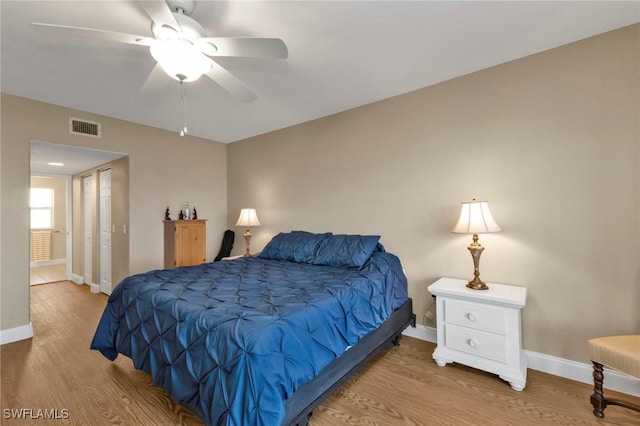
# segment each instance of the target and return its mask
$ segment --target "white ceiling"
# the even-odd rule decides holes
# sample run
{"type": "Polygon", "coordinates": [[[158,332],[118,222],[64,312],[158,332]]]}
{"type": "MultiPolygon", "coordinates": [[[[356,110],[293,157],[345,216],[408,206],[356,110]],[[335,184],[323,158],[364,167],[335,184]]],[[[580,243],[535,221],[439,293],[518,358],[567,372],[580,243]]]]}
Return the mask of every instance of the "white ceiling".
{"type": "MultiPolygon", "coordinates": [[[[640,2],[586,1],[536,1],[532,2],[450,1],[199,1],[191,16],[200,22],[211,36],[281,37],[289,48],[289,58],[285,60],[234,58],[222,58],[218,61],[255,91],[259,97],[249,104],[236,101],[212,81],[202,78],[188,86],[188,127],[192,135],[227,143],[339,112],[407,92],[640,21],[640,2]]],[[[141,88],[155,63],[145,47],[62,37],[44,37],[33,31],[28,23],[39,22],[95,28],[151,36],[150,21],[137,1],[1,1],[1,87],[4,92],[178,132],[182,125],[178,83],[168,78],[165,91],[142,93],[141,88]]]]}
{"type": "Polygon", "coordinates": [[[127,154],[91,149],[81,148],[57,144],[32,141],[30,150],[31,154],[30,161],[32,174],[41,174],[72,175],[83,172],[100,165],[108,163],[113,160],[124,156],[127,154]],[[61,166],[47,164],[51,162],[61,163],[61,166]]]}

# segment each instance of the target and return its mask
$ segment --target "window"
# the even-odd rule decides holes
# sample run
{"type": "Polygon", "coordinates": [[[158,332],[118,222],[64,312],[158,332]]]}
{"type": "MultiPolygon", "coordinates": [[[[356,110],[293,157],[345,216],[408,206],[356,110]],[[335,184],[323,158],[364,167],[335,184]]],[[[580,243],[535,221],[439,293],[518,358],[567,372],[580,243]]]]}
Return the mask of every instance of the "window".
{"type": "Polygon", "coordinates": [[[50,188],[30,188],[30,195],[31,219],[31,229],[53,229],[53,199],[54,191],[50,188]]]}

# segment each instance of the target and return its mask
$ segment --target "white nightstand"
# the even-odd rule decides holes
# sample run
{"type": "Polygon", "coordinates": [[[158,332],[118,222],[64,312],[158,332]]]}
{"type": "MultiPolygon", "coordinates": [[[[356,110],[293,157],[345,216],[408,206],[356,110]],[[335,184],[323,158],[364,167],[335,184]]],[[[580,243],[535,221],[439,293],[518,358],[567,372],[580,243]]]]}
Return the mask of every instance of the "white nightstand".
{"type": "Polygon", "coordinates": [[[473,290],[466,287],[467,280],[440,278],[428,287],[429,292],[436,297],[437,321],[437,347],[432,355],[438,366],[443,366],[450,362],[456,362],[496,374],[509,383],[514,390],[521,391],[525,388],[527,371],[527,359],[522,347],[521,324],[521,310],[526,304],[527,288],[488,283],[489,290],[473,290]]]}

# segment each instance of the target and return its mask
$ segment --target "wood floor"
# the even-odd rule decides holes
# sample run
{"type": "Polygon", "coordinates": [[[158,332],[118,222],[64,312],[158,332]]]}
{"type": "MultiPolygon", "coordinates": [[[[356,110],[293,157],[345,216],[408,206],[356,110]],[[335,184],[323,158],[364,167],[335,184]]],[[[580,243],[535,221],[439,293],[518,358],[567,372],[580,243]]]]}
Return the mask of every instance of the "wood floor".
{"type": "MultiPolygon", "coordinates": [[[[0,425],[15,425],[202,425],[200,421],[187,410],[173,403],[162,390],[153,385],[148,374],[134,370],[129,359],[121,356],[113,363],[88,348],[96,326],[106,302],[106,296],[91,294],[87,286],[79,286],[70,282],[31,286],[31,316],[35,335],[33,339],[1,346],[1,402],[0,425]],[[30,417],[44,417],[43,409],[57,415],[58,419],[9,419],[12,410],[31,409],[30,417]]],[[[604,419],[597,419],[592,415],[589,400],[591,386],[530,370],[524,392],[516,392],[496,376],[459,365],[436,366],[431,357],[434,344],[403,336],[400,347],[392,348],[376,358],[358,375],[349,381],[314,412],[310,424],[314,426],[351,425],[640,425],[640,413],[613,406],[607,408],[604,419]]],[[[631,398],[637,404],[640,398],[631,398]]]]}
{"type": "Polygon", "coordinates": [[[51,283],[66,280],[66,264],[60,264],[56,265],[40,266],[30,268],[30,285],[35,285],[51,283]]]}

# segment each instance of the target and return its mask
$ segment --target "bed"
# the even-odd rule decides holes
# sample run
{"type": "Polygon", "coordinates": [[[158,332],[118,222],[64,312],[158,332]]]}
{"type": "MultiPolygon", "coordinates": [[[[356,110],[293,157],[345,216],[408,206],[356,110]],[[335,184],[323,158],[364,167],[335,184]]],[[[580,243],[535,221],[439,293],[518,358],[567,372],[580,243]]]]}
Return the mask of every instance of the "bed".
{"type": "Polygon", "coordinates": [[[121,353],[132,359],[135,368],[149,373],[155,384],[163,388],[173,400],[189,408],[208,425],[305,425],[315,407],[375,354],[392,344],[397,344],[401,331],[416,320],[407,293],[407,282],[398,258],[384,249],[377,236],[320,234],[295,231],[276,235],[259,255],[166,270],[157,270],[128,277],[114,288],[90,346],[112,361],[121,353]]]}

